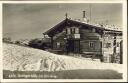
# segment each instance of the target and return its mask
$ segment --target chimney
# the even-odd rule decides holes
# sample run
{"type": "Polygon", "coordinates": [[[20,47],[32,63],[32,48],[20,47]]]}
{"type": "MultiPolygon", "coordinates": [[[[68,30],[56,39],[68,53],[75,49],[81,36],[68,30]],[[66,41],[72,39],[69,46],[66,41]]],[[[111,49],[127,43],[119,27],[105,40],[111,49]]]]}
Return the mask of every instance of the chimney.
{"type": "Polygon", "coordinates": [[[85,11],[83,11],[83,22],[88,23],[89,21],[87,18],[85,13],[87,12],[85,11]]]}
{"type": "Polygon", "coordinates": [[[85,11],[83,11],[83,18],[85,18],[85,11]]]}

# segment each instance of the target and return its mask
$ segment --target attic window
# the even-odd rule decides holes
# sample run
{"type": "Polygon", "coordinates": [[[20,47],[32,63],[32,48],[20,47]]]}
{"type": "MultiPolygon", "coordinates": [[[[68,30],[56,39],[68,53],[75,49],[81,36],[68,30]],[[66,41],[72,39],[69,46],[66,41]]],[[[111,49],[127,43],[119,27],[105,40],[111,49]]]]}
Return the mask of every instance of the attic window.
{"type": "Polygon", "coordinates": [[[79,28],[73,27],[69,28],[66,29],[67,34],[78,34],[79,32],[79,28]]]}
{"type": "Polygon", "coordinates": [[[75,32],[75,28],[71,28],[71,33],[74,34],[75,32]]]}

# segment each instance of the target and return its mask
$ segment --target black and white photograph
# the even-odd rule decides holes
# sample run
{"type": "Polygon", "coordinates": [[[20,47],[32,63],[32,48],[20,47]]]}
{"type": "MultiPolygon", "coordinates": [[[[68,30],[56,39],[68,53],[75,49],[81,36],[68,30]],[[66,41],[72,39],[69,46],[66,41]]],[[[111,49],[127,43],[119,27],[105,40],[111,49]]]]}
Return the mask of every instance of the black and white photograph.
{"type": "Polygon", "coordinates": [[[127,54],[124,53],[124,44],[125,40],[123,40],[124,34],[123,29],[124,31],[123,10],[123,3],[62,3],[31,3],[27,3],[2,3],[2,50],[2,72],[2,76],[4,80],[8,79],[12,80],[19,79],[34,79],[38,80],[49,79],[57,79],[55,80],[61,79],[65,80],[66,79],[76,79],[83,80],[90,79],[94,80],[98,79],[113,80],[120,80],[124,79],[124,65],[125,64],[124,60],[127,54]]]}

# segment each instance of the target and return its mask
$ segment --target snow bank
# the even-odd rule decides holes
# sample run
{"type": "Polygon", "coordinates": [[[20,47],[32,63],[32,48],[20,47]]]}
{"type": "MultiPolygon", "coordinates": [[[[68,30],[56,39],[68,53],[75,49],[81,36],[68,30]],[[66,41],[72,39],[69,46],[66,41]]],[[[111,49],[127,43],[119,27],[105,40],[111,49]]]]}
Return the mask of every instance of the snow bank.
{"type": "Polygon", "coordinates": [[[122,73],[122,66],[121,64],[109,63],[102,63],[98,61],[94,61],[90,59],[84,59],[72,57],[70,56],[71,57],[64,55],[58,55],[41,50],[32,48],[24,47],[12,44],[9,44],[3,43],[3,62],[4,70],[10,70],[29,71],[55,71],[68,70],[85,69],[99,69],[112,70],[116,71],[120,73],[122,73]]]}

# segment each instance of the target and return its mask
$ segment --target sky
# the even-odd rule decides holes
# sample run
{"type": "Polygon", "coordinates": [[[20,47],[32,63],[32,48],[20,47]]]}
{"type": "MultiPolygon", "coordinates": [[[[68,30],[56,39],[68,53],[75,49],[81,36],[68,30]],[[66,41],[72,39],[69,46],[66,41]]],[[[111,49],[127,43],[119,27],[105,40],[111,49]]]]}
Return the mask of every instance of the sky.
{"type": "MultiPolygon", "coordinates": [[[[87,18],[90,18],[90,4],[88,3],[37,3],[39,4],[35,3],[31,4],[30,3],[24,4],[9,4],[5,3],[7,4],[3,4],[3,37],[9,37],[13,40],[26,39],[43,38],[43,34],[41,34],[51,28],[65,19],[65,13],[68,13],[68,17],[74,19],[82,19],[82,11],[86,10],[86,14],[87,18]]],[[[95,23],[99,23],[108,21],[108,24],[113,24],[117,26],[122,27],[122,5],[118,3],[97,3],[91,3],[91,22],[95,23]]]]}

